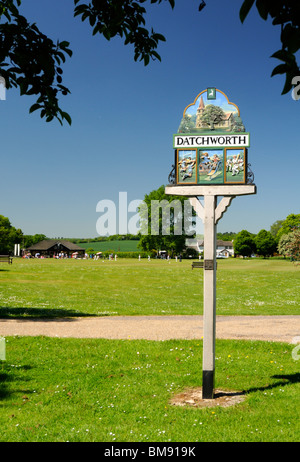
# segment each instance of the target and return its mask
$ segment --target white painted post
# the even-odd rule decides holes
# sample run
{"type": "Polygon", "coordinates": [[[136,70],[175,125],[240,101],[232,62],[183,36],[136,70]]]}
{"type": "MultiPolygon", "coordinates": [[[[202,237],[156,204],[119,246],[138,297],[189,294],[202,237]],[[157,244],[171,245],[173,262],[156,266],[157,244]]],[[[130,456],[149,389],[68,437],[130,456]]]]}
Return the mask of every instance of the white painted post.
{"type": "Polygon", "coordinates": [[[213,399],[214,395],[215,356],[215,341],[216,319],[216,227],[215,220],[216,196],[212,195],[205,195],[204,198],[204,301],[203,324],[203,376],[202,399],[213,399]]]}

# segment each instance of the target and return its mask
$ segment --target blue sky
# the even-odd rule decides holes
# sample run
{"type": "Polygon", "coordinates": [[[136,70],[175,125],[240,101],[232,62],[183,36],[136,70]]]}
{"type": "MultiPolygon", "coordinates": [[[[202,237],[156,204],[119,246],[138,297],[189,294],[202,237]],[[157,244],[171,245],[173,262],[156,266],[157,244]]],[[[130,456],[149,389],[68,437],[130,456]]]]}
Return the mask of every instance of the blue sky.
{"type": "Polygon", "coordinates": [[[117,38],[109,42],[99,36],[93,37],[89,25],[73,17],[73,0],[29,0],[22,5],[26,16],[53,39],[69,40],[74,54],[64,66],[63,83],[72,91],[71,95],[61,98],[61,108],[72,115],[72,126],[61,126],[55,121],[47,124],[37,112],[29,115],[28,109],[34,101],[31,97],[21,96],[17,90],[7,90],[6,101],[0,101],[1,139],[1,151],[0,214],[9,217],[12,225],[23,230],[25,234],[43,233],[50,237],[97,237],[96,224],[99,215],[96,211],[97,203],[102,200],[113,200],[118,205],[119,192],[128,192],[128,201],[143,199],[144,195],[168,182],[168,176],[174,159],[173,136],[179,126],[184,110],[200,92],[208,87],[215,87],[224,92],[239,108],[243,122],[250,135],[249,161],[255,176],[257,195],[236,198],[218,225],[219,232],[247,230],[256,234],[260,229],[268,229],[277,219],[285,219],[289,213],[299,213],[299,174],[300,170],[299,141],[299,121],[300,100],[294,101],[290,94],[281,96],[284,80],[283,76],[270,77],[272,70],[279,62],[269,56],[280,48],[279,29],[262,20],[254,9],[242,26],[238,13],[241,2],[230,2],[222,0],[207,0],[207,5],[202,12],[198,12],[199,0],[178,0],[173,12],[168,4],[151,5],[146,24],[167,37],[158,50],[162,57],[162,62],[152,62],[147,67],[133,61],[133,50],[117,38]]]}

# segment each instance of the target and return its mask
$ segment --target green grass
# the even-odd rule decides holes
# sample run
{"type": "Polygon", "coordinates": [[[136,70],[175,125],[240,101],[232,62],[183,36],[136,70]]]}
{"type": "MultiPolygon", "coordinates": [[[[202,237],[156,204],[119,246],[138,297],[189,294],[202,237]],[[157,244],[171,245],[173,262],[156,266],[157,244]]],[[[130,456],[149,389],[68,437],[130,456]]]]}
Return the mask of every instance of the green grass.
{"type": "MultiPolygon", "coordinates": [[[[293,345],[283,343],[216,340],[216,387],[228,390],[238,390],[245,392],[245,401],[230,408],[217,407],[202,409],[180,408],[168,404],[172,396],[188,387],[201,387],[202,353],[202,340],[157,342],[142,340],[66,339],[41,337],[7,337],[6,342],[6,360],[0,364],[0,442],[77,441],[134,442],[229,441],[299,441],[299,365],[292,355],[293,345]]],[[[191,269],[191,262],[121,259],[117,261],[63,260],[14,260],[13,265],[0,264],[0,317],[27,317],[52,316],[202,314],[203,270],[191,269]]],[[[284,260],[236,260],[218,260],[217,287],[217,314],[230,315],[270,315],[299,314],[299,288],[300,268],[284,260]]]]}
{"type": "Polygon", "coordinates": [[[298,364],[292,357],[292,345],[268,342],[218,340],[216,346],[216,388],[244,391],[246,395],[244,402],[228,408],[217,407],[202,409],[174,407],[169,404],[170,398],[187,387],[201,387],[201,365],[202,341],[151,341],[68,339],[37,337],[7,337],[6,342],[6,361],[0,369],[0,442],[58,442],[62,441],[149,442],[211,441],[258,442],[299,441],[299,381],[298,364]]]}
{"type": "MultiPolygon", "coordinates": [[[[35,260],[14,259],[13,264],[0,263],[0,317],[16,316],[18,317],[81,316],[130,315],[197,315],[203,313],[203,269],[191,269],[191,261],[185,259],[181,262],[158,260],[119,259],[115,261],[33,259],[35,260]]],[[[285,260],[241,259],[218,260],[217,281],[217,315],[292,315],[299,314],[300,298],[300,268],[285,260]]]]}

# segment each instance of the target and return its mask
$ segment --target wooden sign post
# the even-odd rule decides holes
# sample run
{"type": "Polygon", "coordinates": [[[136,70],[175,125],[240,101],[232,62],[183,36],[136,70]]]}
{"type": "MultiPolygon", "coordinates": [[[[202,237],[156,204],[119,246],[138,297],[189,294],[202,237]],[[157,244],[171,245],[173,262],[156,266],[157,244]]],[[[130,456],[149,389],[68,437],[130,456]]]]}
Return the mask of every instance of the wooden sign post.
{"type": "Polygon", "coordinates": [[[250,137],[241,120],[239,110],[235,104],[230,102],[224,93],[214,88],[209,88],[198,95],[192,104],[185,109],[178,131],[174,136],[175,164],[169,178],[170,184],[165,189],[165,194],[187,196],[192,206],[204,223],[204,266],[203,321],[203,368],[202,399],[214,399],[215,359],[216,317],[216,234],[217,224],[236,196],[256,194],[256,187],[253,183],[253,174],[250,170],[247,162],[250,137]],[[200,202],[199,197],[204,197],[204,205],[200,202]],[[218,197],[222,198],[218,204],[218,197]]]}
{"type": "Polygon", "coordinates": [[[216,244],[217,224],[235,197],[241,195],[256,194],[256,186],[251,184],[250,185],[206,187],[208,186],[166,186],[165,193],[172,195],[180,195],[189,197],[190,202],[197,214],[202,220],[204,224],[204,255],[203,318],[203,359],[202,372],[203,376],[202,395],[203,399],[213,399],[214,395],[215,359],[216,318],[216,244]],[[204,197],[204,205],[198,200],[199,195],[204,197]],[[218,196],[224,196],[218,204],[217,203],[218,196]]]}

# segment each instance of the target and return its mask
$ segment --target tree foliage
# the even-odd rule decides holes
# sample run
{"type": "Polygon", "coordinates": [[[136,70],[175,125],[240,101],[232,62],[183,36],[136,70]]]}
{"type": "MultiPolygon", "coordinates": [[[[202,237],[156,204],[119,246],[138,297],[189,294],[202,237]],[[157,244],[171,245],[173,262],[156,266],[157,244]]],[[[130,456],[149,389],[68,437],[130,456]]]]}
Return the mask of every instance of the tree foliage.
{"type": "MultiPolygon", "coordinates": [[[[93,35],[101,34],[108,40],[116,36],[123,38],[125,45],[131,44],[134,48],[134,60],[143,61],[145,65],[149,64],[150,59],[154,59],[162,60],[156,50],[160,41],[165,41],[165,37],[151,29],[151,32],[145,28],[146,21],[145,19],[146,9],[140,4],[144,4],[146,0],[133,1],[131,0],[112,0],[100,1],[94,0],[88,4],[84,3],[80,0],[74,0],[75,6],[74,16],[81,16],[82,21],[88,20],[90,25],[93,29],[93,35]]],[[[169,2],[173,9],[176,0],[151,0],[151,3],[161,3],[165,1],[169,2]]]]}
{"type": "Polygon", "coordinates": [[[222,108],[214,105],[208,104],[205,108],[203,112],[202,119],[202,121],[208,124],[213,131],[215,125],[223,121],[225,114],[222,108]]]}
{"type": "Polygon", "coordinates": [[[279,241],[278,246],[278,250],[279,254],[285,256],[283,257],[288,257],[289,255],[289,250],[287,245],[290,241],[292,237],[291,232],[290,234],[286,234],[282,235],[279,241]]]}
{"type": "Polygon", "coordinates": [[[46,235],[42,234],[37,234],[33,235],[24,235],[22,241],[23,246],[25,249],[43,240],[45,240],[47,239],[46,235]]]}
{"type": "Polygon", "coordinates": [[[5,255],[10,254],[13,250],[14,244],[22,243],[23,232],[19,229],[17,229],[11,225],[10,220],[6,217],[0,214],[0,253],[5,255]]]}
{"type": "MultiPolygon", "coordinates": [[[[29,113],[40,110],[40,116],[49,122],[55,118],[62,124],[65,119],[71,125],[71,118],[69,114],[61,109],[59,105],[59,96],[69,94],[70,90],[62,84],[62,78],[63,70],[60,64],[65,62],[67,56],[71,57],[72,53],[69,42],[65,40],[55,42],[40,31],[36,24],[30,24],[25,17],[20,14],[21,0],[1,0],[0,5],[0,74],[5,80],[7,90],[12,87],[20,88],[20,95],[37,95],[37,100],[30,108],[29,113]]],[[[162,60],[157,52],[158,42],[165,41],[165,37],[152,29],[149,31],[145,26],[146,9],[142,6],[147,0],[92,0],[89,4],[78,0],[74,0],[74,16],[80,16],[83,21],[88,21],[93,30],[93,35],[101,34],[108,40],[116,36],[123,38],[125,45],[131,44],[134,48],[134,59],[141,61],[146,65],[152,60],[162,60]]],[[[158,3],[167,2],[174,8],[175,0],[151,0],[151,3],[158,3]]]]}
{"type": "Polygon", "coordinates": [[[243,230],[239,232],[234,240],[234,250],[235,254],[240,255],[246,257],[250,257],[256,251],[256,247],[255,240],[252,234],[246,230],[243,230]]]}
{"type": "Polygon", "coordinates": [[[275,239],[277,240],[277,234],[278,232],[282,226],[283,220],[277,220],[272,224],[270,228],[270,232],[275,239]]]}
{"type": "Polygon", "coordinates": [[[162,186],[157,189],[145,195],[143,204],[140,208],[141,236],[139,247],[143,250],[158,253],[159,250],[165,250],[171,253],[179,253],[185,250],[185,239],[192,236],[187,236],[184,216],[184,201],[186,198],[182,196],[171,196],[165,194],[165,187],[162,186]],[[162,207],[166,213],[164,217],[162,207]]]}
{"type": "Polygon", "coordinates": [[[263,230],[259,231],[255,238],[256,251],[258,255],[260,255],[264,257],[272,256],[276,250],[276,242],[270,231],[263,230]]]}
{"type": "Polygon", "coordinates": [[[299,261],[300,259],[300,230],[298,229],[297,229],[287,234],[282,235],[279,242],[278,247],[278,252],[282,255],[286,257],[290,257],[292,261],[299,261]]]}
{"type": "Polygon", "coordinates": [[[271,75],[284,74],[286,78],[282,93],[285,94],[290,91],[293,85],[293,78],[300,75],[300,69],[295,56],[300,48],[300,2],[296,0],[244,0],[240,10],[240,18],[243,23],[254,4],[255,4],[259,14],[265,21],[270,17],[274,26],[281,26],[280,38],[282,47],[270,56],[277,59],[282,62],[274,68],[271,75]]]}
{"type": "Polygon", "coordinates": [[[63,69],[59,66],[66,60],[66,55],[71,56],[72,52],[69,48],[69,42],[65,41],[55,43],[38,29],[37,24],[30,24],[25,17],[20,14],[18,8],[21,4],[21,0],[7,0],[0,2],[0,75],[5,78],[6,88],[19,87],[21,95],[38,95],[36,103],[31,106],[29,112],[40,110],[40,115],[50,122],[54,117],[62,124],[64,119],[71,125],[71,117],[59,107],[58,100],[59,93],[66,95],[71,92],[62,84],[63,69]]]}
{"type": "MultiPolygon", "coordinates": [[[[69,114],[61,109],[59,103],[59,97],[70,93],[69,89],[62,83],[63,70],[61,66],[72,53],[69,42],[65,40],[55,42],[38,28],[36,24],[30,24],[26,18],[20,14],[21,0],[0,0],[0,74],[5,80],[7,89],[14,87],[19,88],[21,95],[33,95],[37,97],[36,101],[30,108],[30,112],[40,110],[40,116],[49,122],[55,118],[62,124],[64,120],[71,124],[71,118],[69,114]]],[[[92,29],[92,35],[100,35],[109,40],[119,35],[125,45],[132,45],[134,52],[134,61],[141,61],[147,66],[151,60],[162,60],[157,50],[160,43],[165,41],[165,37],[151,28],[146,27],[147,0],[92,0],[87,3],[83,0],[74,0],[74,16],[80,17],[82,21],[86,21],[92,29]]],[[[249,0],[244,0],[240,9],[240,18],[243,23],[255,2],[259,15],[265,20],[270,16],[274,25],[281,25],[281,38],[282,47],[271,56],[278,59],[282,62],[274,68],[272,75],[285,74],[286,80],[282,93],[286,93],[299,82],[294,83],[294,77],[300,75],[300,70],[295,57],[300,48],[300,3],[294,0],[249,0]]],[[[175,0],[150,0],[151,4],[159,4],[167,2],[173,10],[175,6],[175,0]]],[[[198,8],[200,12],[205,7],[205,2],[201,0],[198,8]]],[[[210,118],[210,124],[217,123],[210,118]]]]}
{"type": "Polygon", "coordinates": [[[234,232],[230,231],[231,232],[223,232],[225,233],[218,232],[217,235],[217,239],[220,240],[229,241],[233,241],[238,233],[234,232]]]}
{"type": "Polygon", "coordinates": [[[277,233],[277,240],[279,241],[282,236],[289,233],[293,232],[295,229],[300,228],[300,214],[289,214],[286,218],[286,219],[282,221],[281,226],[277,233]]]}

